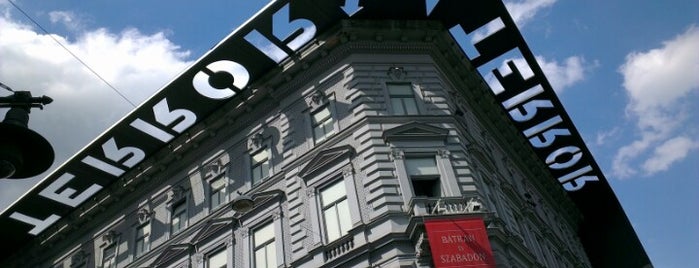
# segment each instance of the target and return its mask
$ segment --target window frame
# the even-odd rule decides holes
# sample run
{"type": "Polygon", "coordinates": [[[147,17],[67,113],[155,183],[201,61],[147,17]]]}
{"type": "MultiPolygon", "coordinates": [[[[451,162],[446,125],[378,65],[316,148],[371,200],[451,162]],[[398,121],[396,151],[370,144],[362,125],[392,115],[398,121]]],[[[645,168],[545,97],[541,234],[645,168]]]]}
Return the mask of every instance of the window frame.
{"type": "MultiPolygon", "coordinates": [[[[312,224],[312,234],[313,247],[321,246],[325,244],[329,244],[342,239],[348,235],[352,235],[354,229],[362,224],[362,219],[355,181],[354,173],[351,168],[348,160],[337,165],[330,167],[326,167],[324,172],[320,172],[318,175],[304,178],[307,186],[307,192],[314,203],[309,206],[310,212],[310,220],[312,224]],[[338,181],[344,182],[346,198],[351,222],[351,226],[348,228],[347,233],[333,240],[329,240],[326,235],[327,231],[323,213],[323,206],[320,195],[321,191],[318,189],[323,189],[338,181]]],[[[312,250],[312,247],[306,250],[312,250]]]]}
{"type": "Polygon", "coordinates": [[[113,268],[117,267],[118,243],[111,243],[102,248],[101,257],[101,268],[113,268]],[[107,250],[113,250],[113,254],[109,255],[107,255],[107,250]],[[107,260],[110,260],[110,263],[107,263],[107,260]]]}
{"type": "Polygon", "coordinates": [[[204,267],[207,268],[215,268],[228,267],[229,261],[228,251],[227,247],[223,247],[217,248],[210,251],[205,255],[204,267]],[[225,261],[224,266],[216,267],[211,267],[211,263],[210,262],[214,256],[217,256],[222,253],[225,261]]]}
{"type": "MultiPolygon", "coordinates": [[[[285,257],[286,251],[284,240],[286,235],[283,225],[287,217],[283,217],[282,204],[284,196],[276,195],[275,196],[260,204],[253,210],[242,215],[240,219],[244,224],[244,227],[235,229],[236,237],[243,237],[245,242],[239,244],[243,252],[254,252],[254,231],[268,224],[272,224],[274,231],[276,262],[275,268],[287,265],[285,257]]],[[[252,254],[243,254],[241,261],[245,267],[255,267],[255,256],[252,254]]]]}
{"type": "Polygon", "coordinates": [[[217,209],[221,207],[228,202],[228,196],[227,189],[229,184],[228,177],[224,174],[226,173],[222,173],[216,176],[215,176],[207,181],[208,187],[209,193],[208,191],[209,210],[212,211],[217,209]],[[220,180],[224,181],[223,184],[220,188],[214,188],[214,183],[220,180]],[[214,194],[221,194],[218,198],[219,200],[218,204],[214,205],[214,194]]]}
{"type": "Polygon", "coordinates": [[[351,221],[351,226],[347,232],[351,235],[356,235],[355,229],[363,224],[356,182],[352,161],[356,154],[354,148],[350,145],[342,145],[340,146],[323,150],[318,153],[299,171],[298,176],[302,180],[305,187],[305,192],[308,197],[309,219],[310,228],[307,237],[310,241],[310,245],[295,253],[295,256],[303,256],[328,243],[325,235],[325,227],[322,212],[322,204],[319,197],[320,192],[319,189],[323,189],[328,186],[337,181],[343,181],[345,185],[346,197],[348,201],[349,213],[351,221]]]}
{"type": "Polygon", "coordinates": [[[276,267],[278,266],[277,253],[277,233],[275,223],[274,221],[270,221],[262,224],[253,230],[251,234],[252,258],[252,268],[265,268],[276,267]],[[258,232],[270,227],[272,233],[271,238],[266,240],[262,241],[260,245],[257,245],[257,241],[256,239],[258,232]],[[257,256],[259,250],[264,250],[265,258],[265,266],[259,266],[257,256]],[[275,263],[270,266],[269,260],[270,261],[269,249],[274,252],[272,259],[275,263]]]}
{"type": "Polygon", "coordinates": [[[405,207],[408,208],[412,199],[416,197],[410,177],[408,173],[405,158],[415,157],[434,156],[437,163],[437,168],[440,174],[439,185],[442,194],[441,197],[450,197],[463,196],[450,159],[450,152],[445,148],[409,147],[402,146],[398,147],[393,147],[392,158],[394,162],[401,192],[405,207]]]}
{"type": "Polygon", "coordinates": [[[250,181],[252,186],[258,185],[273,175],[272,164],[272,151],[268,143],[261,146],[256,150],[252,151],[249,155],[249,167],[250,181]],[[267,156],[264,161],[260,162],[255,162],[255,156],[263,152],[267,154],[267,156]],[[256,172],[254,171],[259,167],[262,176],[257,179],[255,177],[256,172]],[[266,165],[266,174],[264,174],[264,165],[266,165]]]}
{"type": "Polygon", "coordinates": [[[387,105],[390,109],[389,110],[391,115],[398,116],[410,116],[421,115],[422,113],[420,105],[418,101],[418,95],[415,89],[415,85],[411,82],[402,82],[388,81],[384,83],[387,100],[387,105]],[[404,86],[407,85],[409,90],[411,94],[392,94],[391,90],[392,86],[404,86]],[[412,100],[412,105],[414,105],[415,113],[409,113],[406,107],[405,100],[412,100]],[[396,99],[400,100],[402,112],[398,112],[398,108],[394,103],[395,98],[396,99]]]}
{"type": "Polygon", "coordinates": [[[337,121],[335,118],[334,106],[329,103],[326,103],[313,109],[309,113],[309,120],[311,128],[311,134],[314,144],[318,144],[323,142],[338,133],[338,129],[336,127],[337,121]],[[323,122],[316,122],[315,115],[319,113],[324,110],[327,110],[328,116],[324,118],[323,122]],[[322,138],[316,135],[316,130],[318,126],[322,126],[323,132],[322,138]],[[329,132],[325,127],[329,128],[329,132]],[[330,121],[330,124],[325,122],[330,121]]]}
{"type": "Polygon", "coordinates": [[[173,236],[179,233],[188,227],[189,217],[188,201],[186,197],[182,200],[178,201],[172,204],[170,211],[170,236],[173,236]],[[174,224],[174,220],[176,215],[184,215],[184,222],[183,226],[179,220],[181,226],[175,231],[174,224]],[[181,213],[175,213],[180,206],[183,208],[181,213]]]}
{"type": "MultiPolygon", "coordinates": [[[[412,190],[413,195],[417,197],[437,198],[441,197],[445,195],[445,191],[442,187],[441,183],[443,175],[441,173],[437,163],[437,156],[432,154],[427,155],[423,154],[417,154],[413,155],[406,156],[404,161],[405,167],[412,190]],[[431,160],[434,165],[433,167],[436,172],[435,174],[412,174],[410,171],[415,168],[410,165],[411,160],[415,160],[418,159],[427,159],[431,160]],[[432,193],[432,195],[419,195],[415,188],[416,182],[430,182],[432,183],[431,187],[437,187],[438,193],[432,193]]],[[[433,192],[436,189],[432,189],[433,192]]],[[[428,166],[431,168],[433,166],[428,166]]]]}
{"type": "Polygon", "coordinates": [[[136,225],[134,232],[134,258],[138,258],[144,255],[150,251],[151,242],[150,239],[152,232],[152,228],[150,220],[146,221],[146,222],[136,225]],[[147,226],[148,232],[140,236],[139,235],[139,231],[147,226]],[[139,241],[143,241],[143,246],[144,244],[143,250],[139,253],[138,244],[139,246],[139,241]]]}
{"type": "Polygon", "coordinates": [[[318,204],[321,224],[323,231],[323,238],[325,243],[330,243],[339,240],[349,234],[353,228],[352,220],[351,203],[347,187],[348,187],[347,183],[341,178],[337,178],[333,180],[328,180],[328,182],[318,188],[318,204]],[[342,184],[344,192],[344,196],[334,200],[328,204],[325,204],[323,198],[323,192],[330,189],[335,186],[342,184]],[[338,236],[333,238],[330,237],[329,227],[329,223],[327,219],[326,210],[331,208],[334,209],[338,231],[338,236]],[[344,229],[340,215],[345,212],[350,218],[349,226],[344,229]],[[345,211],[339,211],[338,205],[343,202],[346,204],[345,211]]]}

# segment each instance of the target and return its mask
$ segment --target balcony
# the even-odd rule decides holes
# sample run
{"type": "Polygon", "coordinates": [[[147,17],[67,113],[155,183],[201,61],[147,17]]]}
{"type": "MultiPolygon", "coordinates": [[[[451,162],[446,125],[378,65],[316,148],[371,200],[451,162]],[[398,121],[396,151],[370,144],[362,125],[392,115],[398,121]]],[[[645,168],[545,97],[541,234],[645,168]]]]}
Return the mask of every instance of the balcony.
{"type": "Polygon", "coordinates": [[[329,261],[338,257],[350,251],[354,248],[354,235],[347,235],[339,240],[333,242],[327,246],[324,253],[325,261],[329,261]]]}

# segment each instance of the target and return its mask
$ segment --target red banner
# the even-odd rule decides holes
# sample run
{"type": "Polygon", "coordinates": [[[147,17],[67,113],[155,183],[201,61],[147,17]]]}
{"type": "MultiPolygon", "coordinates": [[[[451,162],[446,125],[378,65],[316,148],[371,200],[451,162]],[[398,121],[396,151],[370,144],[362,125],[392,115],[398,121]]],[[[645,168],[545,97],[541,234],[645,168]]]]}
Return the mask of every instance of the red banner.
{"type": "Polygon", "coordinates": [[[482,219],[479,218],[475,219],[450,219],[426,220],[425,224],[434,264],[436,268],[457,267],[482,268],[495,268],[495,262],[484,223],[482,219]]]}

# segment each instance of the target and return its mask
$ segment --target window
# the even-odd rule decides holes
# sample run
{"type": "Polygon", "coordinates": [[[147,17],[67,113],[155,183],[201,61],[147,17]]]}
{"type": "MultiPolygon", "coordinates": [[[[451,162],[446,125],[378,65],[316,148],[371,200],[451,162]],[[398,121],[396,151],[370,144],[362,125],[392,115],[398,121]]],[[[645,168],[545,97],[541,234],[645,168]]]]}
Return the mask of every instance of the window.
{"type": "Polygon", "coordinates": [[[430,197],[437,197],[441,196],[440,174],[437,167],[436,160],[434,156],[428,157],[414,157],[406,158],[405,162],[406,166],[406,170],[410,178],[415,196],[430,197]]]}
{"type": "Polygon", "coordinates": [[[177,204],[173,206],[171,218],[171,234],[175,234],[187,227],[188,216],[187,214],[186,201],[177,203],[177,204]]]}
{"type": "Polygon", "coordinates": [[[116,267],[116,244],[112,244],[103,249],[102,256],[102,268],[111,268],[116,267]]]}
{"type": "Polygon", "coordinates": [[[206,264],[206,268],[222,268],[227,267],[227,256],[226,249],[224,248],[218,251],[211,254],[207,256],[206,264]]]}
{"type": "Polygon", "coordinates": [[[135,248],[135,256],[138,257],[142,256],[145,253],[150,250],[150,225],[148,222],[137,227],[136,231],[135,248]]]}
{"type": "Polygon", "coordinates": [[[352,225],[345,186],[345,182],[343,180],[339,180],[322,190],[320,194],[323,218],[325,224],[326,236],[328,242],[333,241],[347,234],[352,225]]]}
{"type": "Polygon", "coordinates": [[[387,83],[387,87],[389,95],[390,103],[394,115],[414,115],[419,114],[416,101],[412,86],[410,83],[387,83]]]}
{"type": "Polygon", "coordinates": [[[254,253],[255,258],[254,267],[257,268],[269,268],[277,266],[276,261],[275,236],[274,231],[274,227],[273,223],[269,223],[263,227],[256,230],[253,235],[254,253]]]}
{"type": "Polygon", "coordinates": [[[226,176],[221,176],[215,179],[210,182],[210,207],[212,210],[218,207],[226,201],[226,176]]]}
{"type": "Polygon", "coordinates": [[[313,134],[314,140],[317,143],[322,141],[334,133],[334,121],[328,105],[325,106],[315,111],[311,114],[313,134]]]}
{"type": "Polygon", "coordinates": [[[270,175],[270,164],[269,157],[270,153],[268,148],[264,148],[251,155],[251,176],[253,185],[257,184],[270,175]]]}

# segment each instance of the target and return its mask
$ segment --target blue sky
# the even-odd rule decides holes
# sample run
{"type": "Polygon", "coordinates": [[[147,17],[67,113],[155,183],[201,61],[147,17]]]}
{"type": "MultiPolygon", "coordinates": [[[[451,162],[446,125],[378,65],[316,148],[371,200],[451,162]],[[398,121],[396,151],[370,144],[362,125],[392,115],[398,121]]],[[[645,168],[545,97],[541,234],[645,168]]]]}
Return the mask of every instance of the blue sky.
{"type": "MultiPolygon", "coordinates": [[[[699,87],[699,1],[625,1],[581,1],[527,0],[506,2],[522,33],[551,81],[566,109],[605,173],[653,262],[656,267],[699,267],[699,196],[694,191],[699,188],[699,87]]],[[[161,1],[68,1],[64,0],[44,1],[14,0],[18,5],[62,43],[134,103],[142,102],[265,5],[266,1],[161,1]]],[[[45,94],[56,100],[42,111],[36,110],[31,113],[30,127],[47,137],[54,146],[57,156],[55,168],[134,108],[86,69],[5,0],[0,0],[0,81],[16,90],[31,90],[35,96],[45,94]]],[[[0,180],[0,207],[5,208],[46,175],[20,181],[0,180]]],[[[0,92],[3,97],[10,92],[0,92]]]]}

